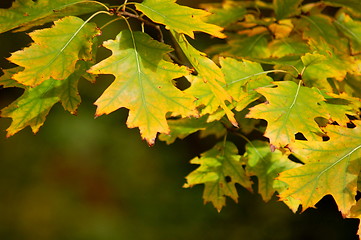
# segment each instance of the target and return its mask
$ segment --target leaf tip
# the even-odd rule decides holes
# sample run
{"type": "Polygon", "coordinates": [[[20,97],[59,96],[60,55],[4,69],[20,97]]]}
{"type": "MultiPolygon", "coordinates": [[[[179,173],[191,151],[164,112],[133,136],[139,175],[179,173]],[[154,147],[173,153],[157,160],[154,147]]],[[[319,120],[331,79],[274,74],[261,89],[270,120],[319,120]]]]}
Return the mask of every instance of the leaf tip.
{"type": "Polygon", "coordinates": [[[149,147],[150,147],[154,146],[155,142],[155,138],[150,138],[152,139],[144,139],[146,140],[149,147]]]}

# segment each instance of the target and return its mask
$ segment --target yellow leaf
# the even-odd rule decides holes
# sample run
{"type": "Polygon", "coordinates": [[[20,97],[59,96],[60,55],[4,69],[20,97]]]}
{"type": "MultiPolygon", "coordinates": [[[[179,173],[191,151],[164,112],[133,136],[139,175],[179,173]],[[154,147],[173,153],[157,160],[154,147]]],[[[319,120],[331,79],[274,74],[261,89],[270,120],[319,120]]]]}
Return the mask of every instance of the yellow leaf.
{"type": "Polygon", "coordinates": [[[216,25],[210,24],[203,21],[203,17],[210,15],[210,13],[206,11],[199,9],[194,9],[189,7],[183,6],[176,4],[176,0],[145,0],[141,3],[135,4],[137,9],[141,11],[154,22],[160,23],[165,25],[167,29],[172,29],[180,33],[184,33],[193,38],[194,38],[194,31],[201,31],[220,38],[225,38],[226,36],[220,32],[224,29],[216,25]]]}
{"type": "Polygon", "coordinates": [[[330,139],[324,142],[318,141],[297,141],[288,146],[305,165],[281,173],[278,179],[288,184],[288,189],[280,194],[281,200],[290,196],[301,201],[303,207],[303,211],[310,207],[313,207],[320,199],[326,195],[331,194],[334,198],[341,212],[345,215],[349,213],[352,206],[356,204],[355,197],[357,190],[357,181],[361,166],[361,121],[355,121],[356,128],[348,128],[332,125],[326,126],[325,131],[330,139]]]}
{"type": "Polygon", "coordinates": [[[197,115],[195,108],[193,97],[182,92],[173,85],[172,80],[183,76],[189,73],[185,67],[180,67],[170,62],[164,60],[164,55],[172,50],[169,46],[151,39],[147,34],[140,32],[133,32],[126,30],[117,35],[116,40],[108,40],[102,45],[112,51],[112,55],[91,68],[88,72],[95,74],[114,74],[115,80],[105,91],[95,103],[97,105],[96,116],[104,114],[108,114],[120,108],[124,107],[129,109],[129,116],[127,122],[129,128],[139,127],[142,137],[147,140],[149,146],[154,144],[157,133],[169,134],[169,127],[166,120],[166,113],[171,112],[173,116],[179,115],[184,116],[193,116],[197,115]]]}
{"type": "Polygon", "coordinates": [[[53,27],[47,29],[37,30],[29,34],[31,38],[35,41],[31,46],[22,50],[13,53],[8,60],[25,68],[24,70],[14,75],[13,78],[23,85],[34,86],[38,85],[48,79],[63,80],[70,76],[74,72],[76,64],[78,60],[91,60],[92,56],[92,50],[93,38],[99,33],[94,24],[85,24],[83,20],[74,16],[70,16],[61,19],[55,22],[53,27]]]}

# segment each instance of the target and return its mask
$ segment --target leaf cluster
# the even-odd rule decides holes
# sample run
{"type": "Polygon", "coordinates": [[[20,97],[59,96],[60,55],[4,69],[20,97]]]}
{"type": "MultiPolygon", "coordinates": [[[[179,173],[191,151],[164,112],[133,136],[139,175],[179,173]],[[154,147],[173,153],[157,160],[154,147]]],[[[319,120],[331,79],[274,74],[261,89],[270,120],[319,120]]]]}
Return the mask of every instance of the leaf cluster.
{"type": "Polygon", "coordinates": [[[325,0],[306,3],[301,0],[243,1],[225,0],[221,3],[203,4],[197,9],[179,5],[175,0],[145,0],[140,3],[124,1],[122,5],[112,6],[98,1],[82,0],[47,1],[16,0],[11,8],[0,10],[0,32],[12,31],[28,31],[33,43],[21,50],[12,53],[8,60],[18,66],[3,70],[0,83],[4,87],[16,87],[25,89],[23,95],[1,111],[1,116],[13,119],[6,135],[11,136],[29,125],[35,134],[44,123],[51,108],[59,101],[69,113],[75,114],[81,101],[77,85],[83,78],[94,82],[97,75],[110,74],[116,78],[95,102],[97,116],[111,113],[121,108],[129,109],[127,124],[129,128],[139,128],[141,136],[150,145],[155,144],[156,138],[169,144],[195,133],[203,138],[212,134],[218,141],[213,148],[190,161],[200,166],[188,175],[184,187],[205,184],[203,202],[211,202],[219,212],[225,205],[227,196],[238,202],[237,184],[251,191],[256,191],[268,202],[275,194],[295,212],[312,207],[326,195],[332,195],[344,217],[360,218],[360,201],[356,201],[356,195],[360,190],[358,182],[361,163],[361,122],[360,118],[361,98],[361,6],[353,0],[325,0]],[[117,20],[125,21],[127,28],[121,30],[115,38],[99,43],[97,37],[117,20]],[[110,15],[113,19],[101,28],[92,19],[100,13],[110,15]],[[97,50],[100,44],[111,51],[111,56],[96,63],[97,50]],[[201,51],[195,47],[199,33],[207,36],[210,44],[201,51]],[[49,22],[55,22],[51,27],[31,31],[32,27],[39,26],[49,22]],[[147,34],[146,28],[152,28],[159,35],[156,39],[147,34]],[[186,89],[177,86],[181,79],[190,83],[186,89]],[[87,20],[76,16],[86,13],[94,13],[87,20]],[[136,18],[138,26],[130,25],[129,18],[136,18]],[[251,181],[256,177],[258,184],[251,181]],[[142,31],[134,31],[137,26],[142,31]]]}

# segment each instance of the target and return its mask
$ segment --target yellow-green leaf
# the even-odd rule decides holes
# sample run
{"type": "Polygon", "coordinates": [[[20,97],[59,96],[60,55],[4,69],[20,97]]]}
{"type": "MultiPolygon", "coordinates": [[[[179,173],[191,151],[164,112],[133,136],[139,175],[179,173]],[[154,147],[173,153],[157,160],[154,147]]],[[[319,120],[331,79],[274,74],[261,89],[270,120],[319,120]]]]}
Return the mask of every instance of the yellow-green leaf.
{"type": "Polygon", "coordinates": [[[327,78],[333,78],[339,81],[343,81],[347,74],[347,73],[356,74],[360,74],[359,68],[359,64],[357,60],[351,56],[347,55],[343,53],[336,52],[333,47],[331,47],[322,40],[316,42],[312,40],[310,42],[311,46],[315,51],[312,53],[306,53],[306,55],[301,57],[304,66],[302,78],[308,86],[313,86],[331,92],[331,87],[327,81],[327,78]]]}
{"type": "Polygon", "coordinates": [[[254,141],[250,142],[246,145],[246,152],[244,156],[247,160],[246,171],[247,175],[252,176],[257,176],[258,180],[258,190],[264,200],[265,201],[269,201],[277,189],[274,188],[275,179],[278,175],[280,173],[286,170],[294,168],[301,165],[289,160],[287,155],[276,149],[276,150],[272,152],[270,146],[267,142],[261,141],[254,141]]]}
{"type": "Polygon", "coordinates": [[[13,79],[12,80],[12,76],[20,71],[24,70],[23,69],[22,67],[13,67],[15,68],[7,69],[2,69],[3,73],[3,74],[0,78],[0,85],[1,85],[5,88],[16,87],[21,88],[25,88],[27,87],[23,85],[18,83],[18,82],[13,79]]]}
{"type": "Polygon", "coordinates": [[[275,13],[278,20],[286,18],[293,15],[298,14],[298,12],[300,12],[299,8],[298,8],[301,3],[304,0],[275,0],[273,1],[275,13]]]}
{"type": "Polygon", "coordinates": [[[197,31],[204,32],[217,37],[222,38],[227,37],[221,32],[223,28],[216,25],[210,24],[203,21],[203,18],[209,15],[210,13],[206,11],[200,9],[196,9],[176,4],[176,0],[145,0],[141,3],[136,3],[136,8],[144,13],[148,17],[153,21],[157,23],[164,24],[167,29],[172,29],[180,33],[183,33],[193,38],[194,38],[194,32],[197,31]]]}
{"type": "Polygon", "coordinates": [[[272,86],[272,78],[267,76],[268,71],[264,71],[262,67],[259,63],[253,62],[247,60],[239,61],[235,59],[231,58],[220,58],[221,69],[225,76],[226,85],[224,87],[227,91],[233,98],[236,110],[239,111],[243,110],[247,105],[261,97],[259,93],[255,91],[256,88],[268,86],[272,86]]]}
{"type": "Polygon", "coordinates": [[[268,47],[268,40],[267,38],[269,34],[266,32],[261,32],[263,33],[252,35],[253,36],[245,35],[239,35],[230,40],[229,41],[228,43],[230,47],[226,52],[227,55],[230,55],[239,58],[243,57],[246,58],[248,57],[253,58],[266,58],[270,56],[270,50],[268,47]]]}
{"type": "Polygon", "coordinates": [[[84,14],[98,10],[101,6],[92,2],[85,0],[39,0],[35,1],[31,0],[16,0],[9,9],[0,9],[0,33],[8,31],[14,29],[18,28],[23,31],[35,26],[38,26],[58,19],[64,16],[73,15],[79,15],[84,14]]]}
{"type": "Polygon", "coordinates": [[[14,75],[13,79],[24,85],[35,86],[50,78],[58,80],[63,80],[70,76],[75,70],[75,65],[78,60],[91,60],[92,56],[92,48],[93,38],[99,33],[94,24],[87,24],[80,18],[70,16],[61,19],[55,22],[53,27],[47,29],[37,30],[29,34],[34,41],[31,46],[12,54],[9,60],[17,65],[24,67],[24,70],[14,75]]]}
{"type": "Polygon", "coordinates": [[[240,160],[241,157],[238,153],[237,147],[232,142],[219,143],[210,150],[202,154],[200,158],[197,157],[191,160],[191,163],[196,164],[200,164],[200,166],[186,177],[188,183],[183,186],[186,187],[190,187],[196,184],[205,184],[205,187],[203,195],[204,203],[211,202],[219,212],[225,204],[226,196],[231,197],[236,203],[238,200],[238,194],[235,185],[237,183],[250,190],[252,183],[246,175],[240,160]]]}
{"type": "Polygon", "coordinates": [[[318,103],[324,100],[323,96],[313,89],[302,86],[290,81],[286,81],[282,82],[274,82],[278,86],[275,88],[260,88],[255,90],[266,97],[267,101],[266,103],[260,104],[250,109],[250,113],[246,117],[260,119],[265,119],[268,123],[265,136],[269,138],[271,143],[277,147],[283,147],[295,140],[295,134],[302,133],[307,139],[312,140],[318,139],[322,132],[314,119],[317,117],[329,118],[329,116],[322,106],[321,107],[318,103]]]}
{"type": "Polygon", "coordinates": [[[346,47],[344,40],[341,42],[336,28],[332,23],[332,18],[328,16],[321,14],[316,14],[309,16],[304,16],[295,23],[303,32],[303,37],[306,39],[312,39],[317,42],[320,41],[326,41],[328,44],[340,47],[342,42],[343,43],[342,47],[346,47]],[[340,45],[334,45],[338,43],[340,45]]]}
{"type": "Polygon", "coordinates": [[[201,130],[205,130],[209,128],[213,128],[217,126],[218,126],[218,130],[223,128],[223,131],[218,131],[218,134],[223,132],[224,135],[226,133],[225,129],[221,123],[217,121],[211,122],[207,122],[207,116],[204,116],[200,118],[190,118],[172,119],[168,120],[168,124],[170,128],[170,130],[169,134],[160,134],[159,136],[159,140],[164,141],[168,144],[170,144],[174,142],[177,138],[182,139],[183,139],[191,134],[201,130]]]}
{"type": "Polygon", "coordinates": [[[334,23],[339,29],[345,35],[349,38],[351,46],[351,51],[353,55],[357,55],[357,54],[361,53],[361,22],[359,21],[354,20],[348,15],[344,13],[341,13],[337,18],[334,22],[334,23]]]}
{"type": "Polygon", "coordinates": [[[222,2],[224,3],[219,4],[215,3],[207,4],[201,4],[201,7],[204,8],[212,14],[206,17],[206,21],[209,23],[217,25],[223,27],[225,27],[237,21],[242,19],[247,12],[245,6],[240,2],[239,2],[228,0],[224,1],[222,2]]]}
{"type": "MultiPolygon", "coordinates": [[[[281,38],[283,39],[278,39],[271,42],[268,47],[271,52],[271,57],[280,58],[289,55],[302,55],[310,51],[309,47],[303,40],[296,38],[281,38]]],[[[263,56],[258,56],[261,57],[263,56]]]]}
{"type": "Polygon", "coordinates": [[[62,81],[51,79],[50,78],[34,88],[26,87],[24,94],[7,107],[1,110],[1,117],[7,117],[12,118],[12,122],[10,126],[7,130],[7,135],[8,137],[13,135],[29,125],[34,133],[38,132],[39,128],[44,124],[46,117],[53,105],[60,101],[65,109],[75,115],[78,106],[80,103],[80,97],[77,90],[79,78],[84,74],[87,68],[87,64],[83,61],[79,61],[76,70],[66,79],[62,81]]]}
{"type": "Polygon", "coordinates": [[[356,204],[355,197],[357,189],[357,181],[361,166],[361,121],[355,121],[356,128],[347,128],[338,126],[330,125],[325,128],[325,131],[330,138],[327,142],[311,141],[297,141],[288,146],[305,165],[294,169],[288,170],[280,174],[279,180],[288,183],[288,189],[280,194],[281,200],[289,196],[300,200],[304,210],[315,205],[320,199],[326,195],[331,194],[334,198],[341,212],[345,215],[349,213],[352,206],[356,204]]]}
{"type": "Polygon", "coordinates": [[[114,74],[115,80],[95,103],[97,105],[96,116],[104,114],[108,114],[122,107],[129,109],[129,116],[127,122],[129,128],[139,127],[142,138],[146,139],[149,145],[154,144],[157,133],[169,134],[169,127],[166,120],[166,115],[169,111],[174,115],[189,116],[196,115],[194,100],[192,96],[186,94],[175,87],[172,82],[173,79],[181,77],[189,73],[185,67],[180,67],[170,62],[164,60],[164,55],[172,50],[169,46],[151,39],[147,34],[140,32],[132,32],[128,30],[124,30],[118,34],[115,40],[108,40],[102,45],[112,51],[112,55],[91,68],[88,72],[96,74],[114,74]]]}
{"type": "Polygon", "coordinates": [[[225,101],[232,102],[232,98],[226,90],[221,86],[225,84],[225,79],[221,69],[210,59],[203,53],[194,48],[187,40],[183,34],[172,31],[172,33],[183,52],[197,72],[197,76],[189,76],[188,78],[191,82],[191,87],[186,91],[197,98],[197,105],[204,105],[205,107],[202,111],[202,115],[214,113],[220,106],[224,110],[229,120],[234,126],[238,125],[234,117],[233,112],[229,109],[225,103],[225,101]]]}

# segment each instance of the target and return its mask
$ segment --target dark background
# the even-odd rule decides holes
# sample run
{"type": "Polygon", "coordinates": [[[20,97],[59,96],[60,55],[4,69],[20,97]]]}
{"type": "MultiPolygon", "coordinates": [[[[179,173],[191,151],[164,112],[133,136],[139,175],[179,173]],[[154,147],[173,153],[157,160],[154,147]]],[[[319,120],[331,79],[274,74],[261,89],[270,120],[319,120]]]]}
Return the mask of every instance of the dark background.
{"type": "MultiPolygon", "coordinates": [[[[215,143],[213,139],[202,139],[192,136],[168,146],[159,141],[151,148],[141,140],[137,129],[127,129],[125,123],[128,111],[121,109],[111,114],[94,119],[95,107],[93,103],[113,79],[110,75],[98,79],[96,85],[82,80],[79,87],[82,100],[77,116],[73,116],[63,110],[59,103],[52,109],[44,125],[35,137],[28,128],[7,140],[5,130],[10,125],[11,119],[0,118],[0,239],[9,240],[27,239],[42,240],[64,240],[153,239],[157,240],[180,239],[238,239],[261,240],[314,239],[357,239],[356,234],[359,220],[351,219],[343,220],[332,198],[327,196],[317,205],[318,209],[309,209],[301,214],[294,214],[275,197],[268,203],[264,203],[258,195],[239,188],[239,204],[229,200],[226,207],[219,214],[210,204],[202,205],[202,185],[189,189],[181,188],[185,181],[184,177],[196,167],[189,164],[189,160],[210,148],[215,143]]],[[[5,60],[10,54],[29,44],[30,39],[25,33],[9,33],[0,34],[0,68],[9,68],[14,66],[5,60]]],[[[21,95],[22,91],[18,89],[0,89],[0,107],[2,108],[21,95]]],[[[114,37],[124,26],[119,22],[105,29],[101,40],[114,37]]],[[[98,17],[93,20],[101,26],[110,18],[98,17]]],[[[11,6],[11,1],[1,0],[0,7],[5,8],[11,6]]],[[[178,2],[195,6],[202,1],[188,1],[178,2]]],[[[100,49],[99,56],[103,59],[109,52],[100,49]]],[[[111,1],[114,5],[120,1],[111,1]]]]}

